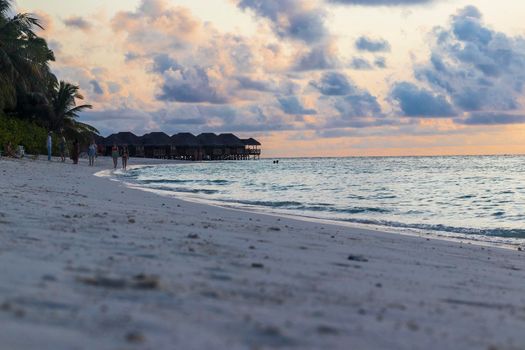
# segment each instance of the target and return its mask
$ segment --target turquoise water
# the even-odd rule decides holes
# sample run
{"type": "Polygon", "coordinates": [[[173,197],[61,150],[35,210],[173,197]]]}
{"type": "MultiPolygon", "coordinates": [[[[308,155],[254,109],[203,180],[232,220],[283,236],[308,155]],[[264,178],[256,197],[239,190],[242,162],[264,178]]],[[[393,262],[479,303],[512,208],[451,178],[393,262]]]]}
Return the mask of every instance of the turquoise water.
{"type": "Polygon", "coordinates": [[[172,192],[180,196],[202,199],[230,206],[254,209],[340,221],[400,228],[409,228],[431,232],[444,232],[468,235],[480,235],[489,239],[499,237],[525,239],[525,156],[480,156],[458,157],[414,157],[324,158],[283,159],[276,165],[272,160],[189,163],[141,167],[118,175],[121,180],[143,187],[172,192]]]}

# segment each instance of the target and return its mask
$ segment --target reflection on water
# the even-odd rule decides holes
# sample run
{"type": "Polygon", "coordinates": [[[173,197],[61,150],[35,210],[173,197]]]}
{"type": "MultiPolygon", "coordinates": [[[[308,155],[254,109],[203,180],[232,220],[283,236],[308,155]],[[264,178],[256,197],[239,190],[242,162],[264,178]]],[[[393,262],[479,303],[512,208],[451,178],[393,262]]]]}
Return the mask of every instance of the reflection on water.
{"type": "Polygon", "coordinates": [[[253,161],[174,164],[140,168],[119,175],[122,180],[150,188],[174,192],[187,196],[244,207],[271,209],[275,211],[333,220],[370,224],[491,236],[525,238],[525,156],[477,156],[473,157],[326,158],[284,159],[276,165],[270,160],[253,161]]]}

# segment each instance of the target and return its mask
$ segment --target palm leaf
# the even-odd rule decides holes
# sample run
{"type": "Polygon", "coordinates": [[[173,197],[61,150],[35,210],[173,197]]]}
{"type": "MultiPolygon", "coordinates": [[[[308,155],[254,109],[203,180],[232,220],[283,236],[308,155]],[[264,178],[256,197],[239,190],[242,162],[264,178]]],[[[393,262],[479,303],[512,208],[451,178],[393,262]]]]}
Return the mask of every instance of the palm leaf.
{"type": "Polygon", "coordinates": [[[83,96],[79,92],[79,86],[62,81],[58,82],[55,81],[54,86],[53,103],[54,112],[56,120],[56,124],[70,134],[77,134],[94,133],[98,134],[98,130],[90,125],[77,121],[80,112],[87,109],[92,109],[94,106],[87,104],[79,105],[75,104],[77,99],[83,99],[83,96]]]}

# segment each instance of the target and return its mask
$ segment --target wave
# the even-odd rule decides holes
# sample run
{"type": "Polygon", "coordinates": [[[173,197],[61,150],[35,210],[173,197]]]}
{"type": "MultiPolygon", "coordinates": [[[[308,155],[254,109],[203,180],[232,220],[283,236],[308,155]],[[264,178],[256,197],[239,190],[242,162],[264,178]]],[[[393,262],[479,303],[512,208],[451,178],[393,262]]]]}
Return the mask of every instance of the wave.
{"type": "Polygon", "coordinates": [[[439,224],[434,225],[430,224],[407,224],[398,222],[379,220],[357,219],[341,219],[340,221],[369,225],[390,227],[399,228],[404,228],[420,230],[430,232],[442,232],[458,234],[484,236],[491,237],[514,238],[518,238],[522,239],[525,238],[525,229],[506,229],[502,228],[488,229],[468,228],[464,227],[450,226],[439,224]]]}
{"type": "Polygon", "coordinates": [[[236,203],[246,205],[267,207],[274,208],[288,209],[306,211],[340,213],[349,214],[372,213],[389,213],[391,210],[375,207],[363,207],[341,208],[335,208],[333,204],[325,203],[318,203],[306,204],[294,201],[269,201],[247,200],[220,200],[223,202],[236,203]]]}
{"type": "Polygon", "coordinates": [[[226,185],[231,183],[231,181],[225,180],[191,180],[169,179],[139,179],[138,182],[145,185],[151,184],[155,185],[156,184],[195,184],[216,185],[226,185]]]}
{"type": "Polygon", "coordinates": [[[157,190],[172,192],[181,193],[202,194],[208,194],[206,195],[216,194],[220,192],[221,191],[209,189],[193,188],[176,187],[162,186],[148,186],[151,188],[157,190]]]}

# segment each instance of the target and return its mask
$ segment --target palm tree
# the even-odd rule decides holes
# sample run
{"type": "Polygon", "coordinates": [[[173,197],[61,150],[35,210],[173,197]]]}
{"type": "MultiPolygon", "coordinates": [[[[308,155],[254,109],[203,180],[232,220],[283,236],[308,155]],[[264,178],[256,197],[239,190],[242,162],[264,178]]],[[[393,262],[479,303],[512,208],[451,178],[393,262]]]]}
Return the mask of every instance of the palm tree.
{"type": "Polygon", "coordinates": [[[13,117],[22,118],[30,118],[34,120],[41,126],[54,131],[64,130],[68,137],[85,139],[99,133],[96,129],[84,123],[78,121],[78,113],[86,109],[92,109],[91,105],[85,104],[77,106],[75,101],[83,99],[78,86],[58,80],[55,75],[51,73],[49,63],[55,60],[54,54],[49,48],[45,40],[34,32],[38,29],[44,29],[39,20],[31,15],[25,13],[13,15],[13,0],[0,0],[0,113],[7,110],[13,117]]]}
{"type": "Polygon", "coordinates": [[[87,141],[94,134],[98,134],[99,133],[97,129],[87,124],[78,121],[79,113],[86,109],[92,109],[92,105],[87,104],[77,105],[76,100],[83,100],[84,98],[79,92],[79,86],[62,81],[55,84],[52,94],[52,100],[53,116],[50,129],[55,131],[59,131],[63,130],[66,135],[70,138],[80,138],[87,141]]]}
{"type": "Polygon", "coordinates": [[[44,29],[38,19],[28,14],[18,14],[10,17],[12,0],[0,0],[0,109],[14,109],[17,101],[17,96],[36,93],[46,95],[51,80],[55,79],[49,68],[49,62],[55,60],[53,52],[49,49],[45,40],[37,36],[34,30],[38,28],[44,29]]]}

